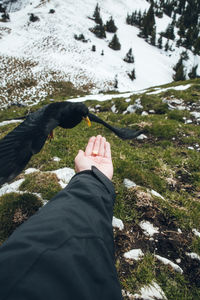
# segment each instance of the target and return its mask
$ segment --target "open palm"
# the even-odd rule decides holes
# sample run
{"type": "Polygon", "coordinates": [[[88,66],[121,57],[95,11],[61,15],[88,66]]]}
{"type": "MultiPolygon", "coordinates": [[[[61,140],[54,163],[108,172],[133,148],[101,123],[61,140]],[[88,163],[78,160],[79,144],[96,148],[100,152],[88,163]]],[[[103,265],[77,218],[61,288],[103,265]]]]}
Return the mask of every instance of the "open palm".
{"type": "Polygon", "coordinates": [[[111,155],[110,145],[106,140],[105,138],[99,135],[96,137],[92,137],[90,138],[87,146],[84,153],[81,149],[75,159],[75,168],[76,172],[78,172],[86,170],[90,170],[92,166],[94,166],[98,168],[101,172],[111,180],[113,175],[113,167],[111,155]]]}

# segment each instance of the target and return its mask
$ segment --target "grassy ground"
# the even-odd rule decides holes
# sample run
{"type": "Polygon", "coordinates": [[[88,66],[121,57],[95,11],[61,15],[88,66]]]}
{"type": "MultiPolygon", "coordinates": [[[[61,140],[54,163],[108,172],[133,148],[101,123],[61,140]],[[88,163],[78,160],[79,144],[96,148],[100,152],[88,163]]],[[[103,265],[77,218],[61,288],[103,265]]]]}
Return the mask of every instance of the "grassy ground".
{"type": "MultiPolygon", "coordinates": [[[[180,300],[200,299],[200,261],[192,259],[185,252],[194,252],[200,255],[200,238],[194,235],[193,229],[200,231],[200,154],[196,145],[200,142],[200,128],[195,122],[186,125],[183,118],[190,118],[190,111],[169,110],[167,104],[163,103],[162,99],[183,99],[185,106],[195,103],[200,108],[200,79],[191,81],[181,82],[180,84],[191,84],[190,88],[184,91],[167,90],[157,95],[132,95],[130,102],[126,102],[123,98],[99,103],[98,101],[86,102],[88,106],[95,108],[99,104],[97,115],[116,127],[142,128],[148,139],[123,141],[101,125],[93,124],[89,129],[84,122],[70,130],[64,130],[56,127],[54,141],[47,141],[41,152],[33,157],[27,167],[34,167],[43,172],[57,169],[65,166],[73,168],[75,155],[79,150],[84,148],[90,136],[100,134],[106,137],[111,144],[115,174],[113,179],[116,189],[116,200],[114,215],[123,220],[125,227],[123,231],[115,229],[116,265],[123,289],[133,294],[139,291],[142,286],[149,284],[154,280],[158,283],[165,293],[167,299],[180,300]],[[139,225],[144,219],[159,228],[159,233],[154,235],[153,239],[146,236],[139,225]],[[140,261],[127,260],[122,256],[125,252],[140,247],[145,254],[140,261]],[[182,274],[176,272],[169,266],[163,264],[156,259],[154,253],[169,259],[180,266],[183,270],[182,274]],[[132,114],[123,114],[127,107],[135,102],[139,97],[144,108],[132,114]],[[128,189],[123,184],[124,178],[128,178],[137,184],[136,188],[128,189]],[[150,193],[152,189],[161,194],[163,198],[154,196],[150,193]],[[140,115],[144,111],[154,110],[155,114],[140,115]],[[115,103],[118,113],[112,113],[111,108],[115,103]],[[54,155],[60,158],[59,162],[53,160],[54,155]],[[187,149],[191,146],[195,149],[187,149]]],[[[30,193],[37,192],[41,194],[43,198],[48,200],[60,189],[56,176],[49,173],[27,174],[20,189],[30,193]]],[[[12,107],[0,113],[0,121],[29,113],[27,108],[12,107]]],[[[5,209],[4,198],[0,197],[0,221],[4,220],[5,209]]],[[[0,128],[1,138],[16,126],[12,124],[0,128]]],[[[3,226],[1,239],[2,241],[11,233],[3,226]]],[[[63,100],[63,95],[56,94],[56,100],[63,100]]],[[[178,84],[172,83],[161,88],[172,87],[178,84]]],[[[12,206],[13,197],[11,194],[9,207],[12,206]]],[[[30,109],[34,110],[41,106],[40,104],[30,109]]],[[[16,214],[16,210],[11,213],[16,214]]]]}

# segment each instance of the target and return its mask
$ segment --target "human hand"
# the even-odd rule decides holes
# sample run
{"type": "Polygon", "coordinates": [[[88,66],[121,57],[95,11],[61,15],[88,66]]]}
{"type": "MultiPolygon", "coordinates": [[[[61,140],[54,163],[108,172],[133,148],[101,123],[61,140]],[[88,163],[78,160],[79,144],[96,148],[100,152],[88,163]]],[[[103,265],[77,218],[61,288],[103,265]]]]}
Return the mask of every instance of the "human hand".
{"type": "Polygon", "coordinates": [[[75,158],[75,170],[76,172],[80,172],[86,170],[91,170],[91,167],[94,166],[97,168],[106,176],[111,180],[113,175],[113,166],[112,162],[110,145],[106,140],[105,138],[100,135],[96,136],[98,137],[91,137],[88,142],[88,144],[86,147],[85,152],[81,150],[80,149],[78,154],[75,158]]]}

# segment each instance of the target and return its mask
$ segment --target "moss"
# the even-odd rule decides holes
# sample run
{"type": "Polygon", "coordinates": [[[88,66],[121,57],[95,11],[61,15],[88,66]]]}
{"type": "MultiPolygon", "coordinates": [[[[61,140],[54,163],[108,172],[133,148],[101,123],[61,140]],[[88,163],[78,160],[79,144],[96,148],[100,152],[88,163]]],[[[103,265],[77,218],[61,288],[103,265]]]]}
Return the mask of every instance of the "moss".
{"type": "Polygon", "coordinates": [[[188,111],[172,110],[173,111],[169,111],[168,114],[167,114],[170,119],[178,121],[184,123],[184,118],[188,118],[190,117],[190,113],[188,111]]]}
{"type": "Polygon", "coordinates": [[[14,193],[9,193],[11,194],[6,194],[0,197],[0,241],[2,242],[9,237],[12,232],[21,224],[31,216],[42,206],[42,202],[41,201],[38,197],[29,193],[20,194],[14,193]]]}
{"type": "Polygon", "coordinates": [[[153,95],[149,95],[143,94],[141,98],[141,103],[143,107],[143,110],[147,111],[152,110],[154,110],[156,114],[164,114],[168,111],[168,107],[167,103],[163,103],[161,99],[157,96],[153,95]]]}
{"type": "Polygon", "coordinates": [[[122,278],[121,281],[122,285],[125,290],[130,292],[134,294],[140,290],[142,286],[151,284],[151,283],[155,278],[155,260],[153,256],[153,255],[147,253],[142,260],[134,264],[134,267],[129,266],[129,274],[126,278],[122,278]]]}
{"type": "Polygon", "coordinates": [[[166,266],[162,266],[159,268],[159,272],[157,269],[157,280],[159,284],[162,288],[168,300],[198,300],[200,295],[200,290],[197,288],[191,285],[184,277],[185,276],[175,272],[169,272],[168,268],[166,266]]]}
{"type": "Polygon", "coordinates": [[[40,193],[45,200],[49,200],[58,193],[61,189],[60,184],[59,186],[58,180],[56,175],[51,173],[44,173],[36,172],[25,176],[25,181],[21,184],[20,189],[20,190],[24,191],[28,191],[34,193],[40,193]]]}

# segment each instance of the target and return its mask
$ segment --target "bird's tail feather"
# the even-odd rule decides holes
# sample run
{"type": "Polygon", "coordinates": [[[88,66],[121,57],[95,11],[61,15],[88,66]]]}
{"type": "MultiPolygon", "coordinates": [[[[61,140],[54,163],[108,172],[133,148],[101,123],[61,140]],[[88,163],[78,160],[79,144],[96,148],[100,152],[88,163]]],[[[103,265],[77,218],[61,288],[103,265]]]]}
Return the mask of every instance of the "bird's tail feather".
{"type": "Polygon", "coordinates": [[[98,123],[103,125],[112,131],[119,137],[123,139],[131,139],[135,138],[143,132],[143,130],[134,130],[127,128],[117,128],[112,126],[95,115],[94,115],[91,113],[89,113],[88,116],[91,121],[98,123]]]}

